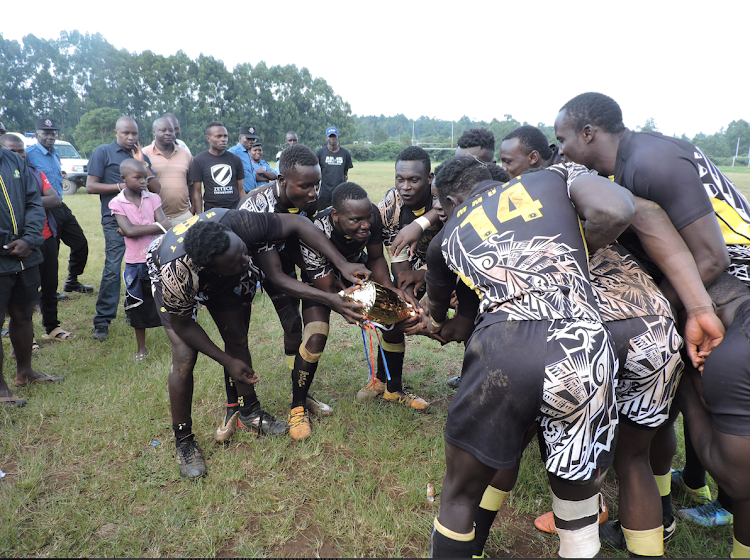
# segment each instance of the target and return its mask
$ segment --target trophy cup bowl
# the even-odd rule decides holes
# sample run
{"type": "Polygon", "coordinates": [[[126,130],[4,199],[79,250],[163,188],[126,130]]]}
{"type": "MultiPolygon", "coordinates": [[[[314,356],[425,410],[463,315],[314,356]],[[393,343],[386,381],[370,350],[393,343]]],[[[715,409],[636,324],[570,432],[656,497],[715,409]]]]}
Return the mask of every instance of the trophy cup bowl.
{"type": "Polygon", "coordinates": [[[398,323],[412,316],[414,312],[409,304],[392,290],[373,281],[365,281],[362,286],[350,293],[343,290],[338,293],[339,296],[350,301],[363,304],[365,319],[385,325],[398,323]]]}

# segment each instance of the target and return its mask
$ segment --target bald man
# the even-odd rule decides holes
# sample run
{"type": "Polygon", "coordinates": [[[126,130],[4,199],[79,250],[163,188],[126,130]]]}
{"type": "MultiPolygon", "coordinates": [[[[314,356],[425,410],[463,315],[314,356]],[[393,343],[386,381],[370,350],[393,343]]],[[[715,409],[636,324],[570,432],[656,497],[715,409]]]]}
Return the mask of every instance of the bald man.
{"type": "Polygon", "coordinates": [[[137,124],[132,118],[124,116],[118,119],[114,132],[116,138],[112,143],[98,146],[94,151],[89,161],[88,174],[86,188],[88,193],[99,194],[101,202],[102,227],[105,241],[105,260],[94,319],[94,340],[103,341],[107,338],[109,325],[116,317],[120,294],[121,268],[125,250],[124,238],[118,232],[118,225],[109,208],[109,202],[123,190],[124,186],[121,182],[120,165],[126,159],[133,158],[144,164],[148,170],[148,187],[150,191],[159,194],[161,186],[151,169],[151,161],[142,151],[138,141],[139,131],[137,124]]]}
{"type": "Polygon", "coordinates": [[[161,186],[160,196],[162,200],[162,207],[165,214],[174,224],[184,221],[192,217],[189,195],[188,173],[192,157],[189,150],[178,145],[176,141],[176,132],[171,120],[166,117],[155,119],[153,126],[154,142],[150,145],[143,148],[143,153],[150,159],[154,173],[161,186]]]}

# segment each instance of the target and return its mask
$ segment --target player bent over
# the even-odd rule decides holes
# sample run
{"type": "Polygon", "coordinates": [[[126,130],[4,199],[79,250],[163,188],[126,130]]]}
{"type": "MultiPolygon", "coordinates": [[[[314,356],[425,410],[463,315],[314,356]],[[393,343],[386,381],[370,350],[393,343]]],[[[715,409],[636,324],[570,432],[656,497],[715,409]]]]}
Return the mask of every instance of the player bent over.
{"type": "Polygon", "coordinates": [[[181,475],[190,478],[201,477],[207,470],[192,431],[191,409],[193,388],[193,370],[200,351],[223,365],[228,402],[236,402],[239,422],[246,428],[268,435],[284,433],[287,426],[262,410],[253,385],[258,379],[253,369],[247,339],[247,325],[242,306],[250,306],[261,270],[286,289],[311,298],[319,298],[340,312],[351,314],[350,320],[357,321],[356,306],[339,304],[341,300],[282,276],[276,251],[268,251],[255,262],[257,248],[275,239],[304,235],[309,243],[325,253],[342,268],[342,274],[353,282],[358,279],[353,275],[366,273],[365,267],[354,267],[341,258],[327,239],[308,221],[295,216],[280,216],[215,209],[196,216],[178,225],[152,243],[147,259],[156,305],[171,344],[173,361],[169,376],[170,405],[181,475]],[[204,301],[225,342],[225,351],[218,348],[195,320],[196,303],[204,301]]]}
{"type": "Polygon", "coordinates": [[[586,244],[582,238],[577,212],[586,220],[586,239],[593,250],[611,242],[628,225],[633,213],[632,195],[615,185],[588,174],[578,174],[563,166],[554,171],[517,178],[470,199],[469,194],[478,182],[492,178],[485,166],[467,166],[469,158],[457,158],[443,165],[435,181],[443,212],[451,217],[429,248],[427,279],[431,328],[438,331],[445,321],[456,273],[480,298],[476,327],[467,345],[460,387],[451,404],[445,432],[447,465],[440,510],[430,539],[432,557],[471,557],[474,515],[486,488],[495,475],[505,473],[512,477],[523,450],[524,434],[538,421],[540,446],[553,493],[553,507],[561,541],[560,556],[593,557],[600,549],[597,527],[600,479],[612,461],[617,422],[613,385],[616,360],[609,335],[602,322],[589,279],[586,244]],[[574,209],[565,187],[587,194],[588,204],[574,209]],[[607,196],[593,196],[594,189],[606,189],[607,196]]]}

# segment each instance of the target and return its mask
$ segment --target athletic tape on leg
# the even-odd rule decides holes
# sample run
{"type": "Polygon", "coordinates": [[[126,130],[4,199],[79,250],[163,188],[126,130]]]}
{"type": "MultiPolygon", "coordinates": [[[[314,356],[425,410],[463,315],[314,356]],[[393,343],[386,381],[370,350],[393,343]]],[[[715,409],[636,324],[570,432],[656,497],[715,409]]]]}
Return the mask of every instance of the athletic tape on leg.
{"type": "Polygon", "coordinates": [[[490,486],[488,486],[484,493],[479,507],[489,511],[499,511],[505,501],[510,493],[490,486]]]}
{"type": "Polygon", "coordinates": [[[735,536],[733,543],[733,550],[731,554],[731,558],[750,558],[750,546],[745,545],[739,542],[735,536]]]}
{"type": "Polygon", "coordinates": [[[659,491],[661,497],[668,496],[671,492],[671,474],[669,471],[667,474],[661,475],[654,475],[659,491]]]}
{"type": "Polygon", "coordinates": [[[322,355],[322,352],[314,353],[307,350],[306,345],[309,340],[313,335],[320,334],[327,337],[329,332],[329,324],[321,321],[315,321],[309,323],[304,327],[301,345],[300,345],[299,350],[300,356],[306,361],[310,363],[317,363],[322,355]]]}
{"type": "Polygon", "coordinates": [[[406,348],[405,342],[395,343],[388,342],[381,339],[380,344],[383,350],[387,352],[396,353],[405,353],[405,346],[406,348]]]}
{"type": "Polygon", "coordinates": [[[469,533],[464,534],[458,533],[449,529],[445,527],[440,524],[436,516],[434,519],[434,526],[437,531],[441,534],[451,539],[458,541],[465,542],[472,541],[475,535],[475,531],[474,529],[469,533]]]}
{"type": "Polygon", "coordinates": [[[573,521],[592,516],[598,516],[599,512],[600,492],[587,499],[578,501],[562,500],[553,493],[552,507],[555,516],[564,521],[573,521]]]}
{"type": "Polygon", "coordinates": [[[564,558],[593,558],[599,551],[601,546],[600,544],[597,519],[594,523],[585,527],[576,530],[556,529],[560,539],[560,548],[558,554],[564,558]]]}

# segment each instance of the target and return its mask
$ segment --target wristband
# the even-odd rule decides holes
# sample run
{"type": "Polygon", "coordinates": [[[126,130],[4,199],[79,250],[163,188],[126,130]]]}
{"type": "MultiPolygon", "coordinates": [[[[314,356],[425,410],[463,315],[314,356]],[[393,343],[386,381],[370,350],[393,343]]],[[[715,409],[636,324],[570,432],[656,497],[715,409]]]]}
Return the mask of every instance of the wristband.
{"type": "Polygon", "coordinates": [[[447,319],[446,319],[441,322],[436,322],[432,317],[430,318],[432,325],[436,328],[440,328],[446,323],[447,319]]]}
{"type": "Polygon", "coordinates": [[[163,232],[165,235],[167,232],[163,225],[158,222],[153,222],[152,226],[153,225],[155,225],[159,227],[163,232]]]}
{"type": "Polygon", "coordinates": [[[416,219],[415,223],[419,224],[422,229],[422,231],[425,231],[431,224],[429,219],[424,216],[423,216],[416,219]]]}

